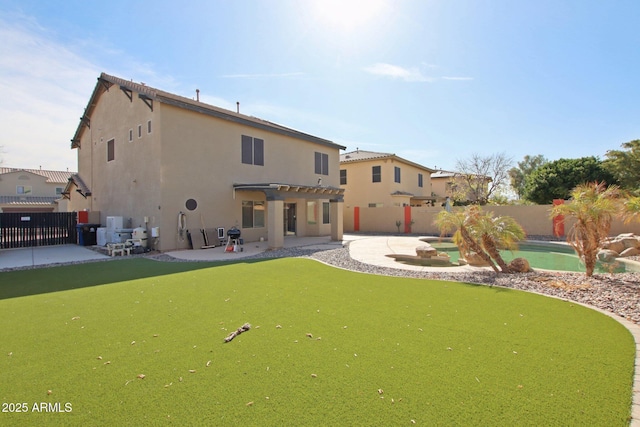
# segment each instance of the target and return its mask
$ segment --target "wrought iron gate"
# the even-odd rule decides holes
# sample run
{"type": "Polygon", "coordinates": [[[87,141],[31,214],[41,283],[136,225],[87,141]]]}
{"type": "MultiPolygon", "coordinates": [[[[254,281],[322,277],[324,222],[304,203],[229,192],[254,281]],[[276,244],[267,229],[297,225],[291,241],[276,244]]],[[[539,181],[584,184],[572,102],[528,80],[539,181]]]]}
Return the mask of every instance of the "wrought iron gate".
{"type": "Polygon", "coordinates": [[[76,212],[58,212],[32,213],[28,213],[0,213],[0,248],[4,249],[11,248],[15,248],[69,244],[73,244],[77,243],[77,228],[76,212]]]}

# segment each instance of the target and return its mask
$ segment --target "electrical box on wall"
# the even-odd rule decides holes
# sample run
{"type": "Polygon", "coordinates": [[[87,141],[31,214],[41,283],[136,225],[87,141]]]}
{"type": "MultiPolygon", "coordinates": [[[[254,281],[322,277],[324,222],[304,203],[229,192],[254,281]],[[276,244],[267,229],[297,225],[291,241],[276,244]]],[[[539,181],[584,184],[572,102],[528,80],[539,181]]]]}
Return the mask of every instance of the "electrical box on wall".
{"type": "Polygon", "coordinates": [[[152,228],[151,229],[151,237],[155,237],[155,238],[159,237],[159,227],[154,227],[152,228]]]}

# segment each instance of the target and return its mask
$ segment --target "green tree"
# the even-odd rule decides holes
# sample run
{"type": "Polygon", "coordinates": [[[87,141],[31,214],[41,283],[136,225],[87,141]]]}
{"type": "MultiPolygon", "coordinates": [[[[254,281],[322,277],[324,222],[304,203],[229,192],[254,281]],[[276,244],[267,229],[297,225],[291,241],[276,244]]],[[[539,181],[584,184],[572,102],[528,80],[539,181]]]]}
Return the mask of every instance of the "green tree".
{"type": "Polygon", "coordinates": [[[617,182],[614,176],[602,166],[603,162],[594,156],[574,159],[561,159],[544,164],[531,173],[525,185],[524,198],[534,203],[541,204],[550,204],[555,199],[569,199],[573,188],[589,182],[603,182],[609,184],[616,184],[617,182]]]}
{"type": "Polygon", "coordinates": [[[519,198],[522,198],[524,194],[525,186],[527,180],[531,173],[549,161],[542,155],[531,156],[525,155],[522,161],[517,163],[518,166],[512,168],[508,171],[511,186],[519,198]]]}
{"type": "Polygon", "coordinates": [[[603,162],[603,166],[616,178],[621,188],[637,195],[640,196],[640,140],[635,140],[621,144],[623,150],[610,150],[605,154],[606,158],[603,162]]]}
{"type": "Polygon", "coordinates": [[[551,212],[551,216],[564,215],[570,217],[575,220],[567,236],[567,241],[582,259],[585,265],[587,277],[592,276],[594,271],[597,259],[597,254],[604,241],[608,236],[612,221],[621,211],[621,194],[618,186],[614,185],[607,186],[603,183],[594,182],[578,185],[572,190],[570,203],[554,206],[551,212]]]}

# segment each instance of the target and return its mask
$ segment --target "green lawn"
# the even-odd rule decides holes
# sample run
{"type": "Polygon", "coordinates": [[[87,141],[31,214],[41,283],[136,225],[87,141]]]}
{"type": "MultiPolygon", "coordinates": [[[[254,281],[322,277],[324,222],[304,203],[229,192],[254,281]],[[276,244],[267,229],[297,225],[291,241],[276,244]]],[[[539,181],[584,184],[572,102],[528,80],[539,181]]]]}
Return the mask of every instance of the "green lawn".
{"type": "Polygon", "coordinates": [[[635,350],[632,334],[611,318],[576,304],[518,291],[459,283],[374,276],[340,270],[306,259],[283,259],[225,264],[162,263],[141,258],[43,269],[0,273],[0,396],[3,403],[26,403],[29,413],[0,413],[0,425],[284,425],[411,425],[413,419],[417,425],[554,425],[625,426],[629,418],[635,350]],[[35,413],[32,406],[41,402],[59,403],[63,413],[35,413]],[[253,328],[225,344],[224,337],[247,321],[253,328]]]}

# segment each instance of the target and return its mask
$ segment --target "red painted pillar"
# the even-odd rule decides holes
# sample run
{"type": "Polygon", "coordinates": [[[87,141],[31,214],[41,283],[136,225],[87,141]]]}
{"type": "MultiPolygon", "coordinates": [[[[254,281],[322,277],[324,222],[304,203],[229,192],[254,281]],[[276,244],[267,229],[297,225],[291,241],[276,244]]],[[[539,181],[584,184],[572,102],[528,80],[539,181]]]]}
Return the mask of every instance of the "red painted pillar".
{"type": "Polygon", "coordinates": [[[358,206],[354,207],[354,231],[357,232],[360,230],[360,210],[358,206]]]}
{"type": "MultiPolygon", "coordinates": [[[[561,237],[565,235],[564,224],[564,215],[558,215],[553,218],[553,235],[557,237],[561,237]]],[[[553,205],[555,206],[564,204],[564,199],[553,199],[553,205]]]]}
{"type": "Polygon", "coordinates": [[[404,229],[405,233],[410,233],[411,231],[411,206],[405,206],[404,209],[404,221],[405,225],[404,229]]]}

